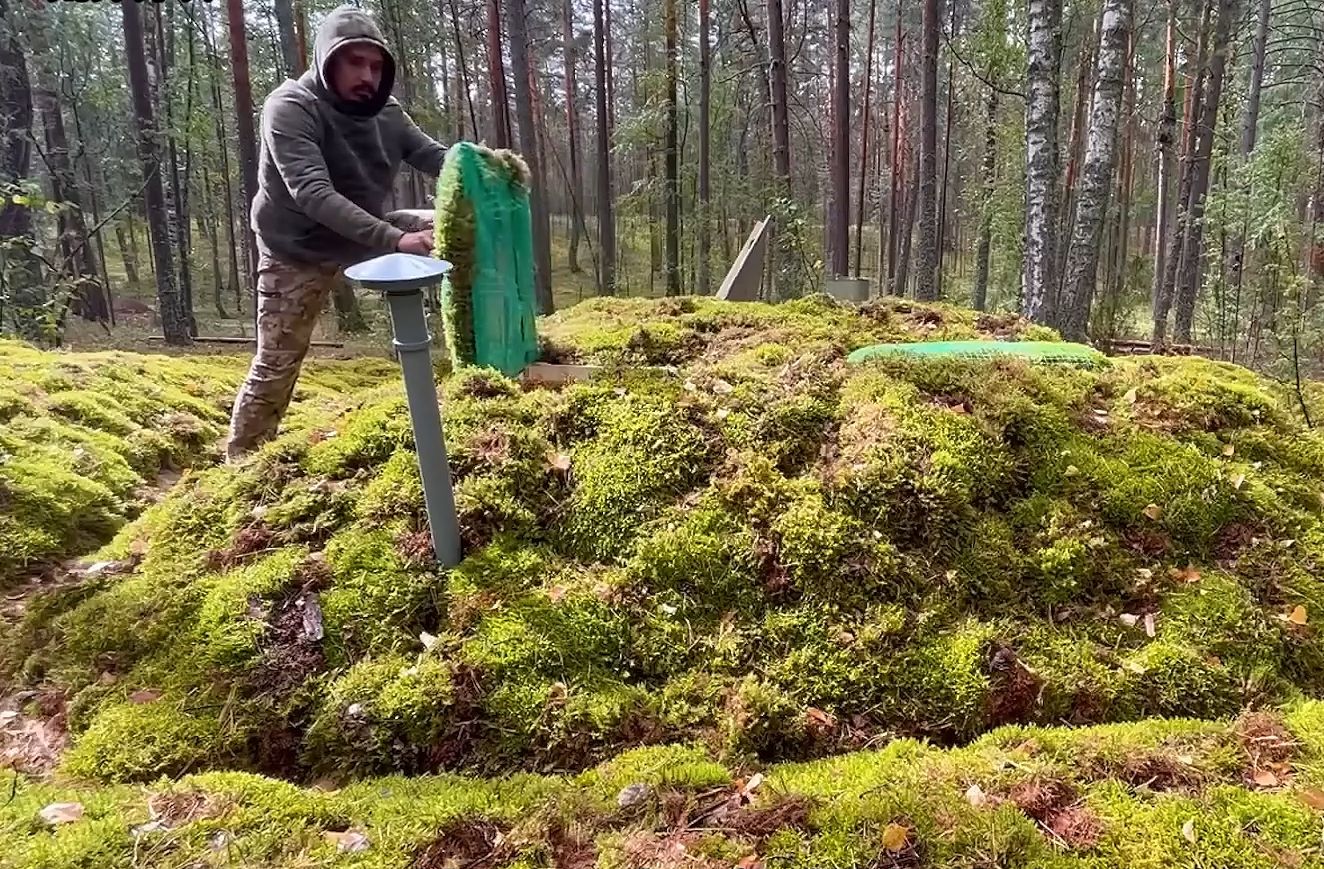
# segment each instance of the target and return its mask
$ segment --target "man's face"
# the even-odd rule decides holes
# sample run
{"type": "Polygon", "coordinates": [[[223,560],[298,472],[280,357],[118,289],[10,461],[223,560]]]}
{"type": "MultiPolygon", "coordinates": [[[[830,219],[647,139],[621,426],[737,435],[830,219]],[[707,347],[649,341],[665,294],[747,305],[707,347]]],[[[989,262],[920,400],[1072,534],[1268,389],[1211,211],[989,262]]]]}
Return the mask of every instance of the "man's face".
{"type": "Polygon", "coordinates": [[[352,43],[337,49],[332,60],[332,85],[339,97],[348,102],[367,102],[376,96],[381,85],[384,62],[383,52],[375,45],[352,43]]]}

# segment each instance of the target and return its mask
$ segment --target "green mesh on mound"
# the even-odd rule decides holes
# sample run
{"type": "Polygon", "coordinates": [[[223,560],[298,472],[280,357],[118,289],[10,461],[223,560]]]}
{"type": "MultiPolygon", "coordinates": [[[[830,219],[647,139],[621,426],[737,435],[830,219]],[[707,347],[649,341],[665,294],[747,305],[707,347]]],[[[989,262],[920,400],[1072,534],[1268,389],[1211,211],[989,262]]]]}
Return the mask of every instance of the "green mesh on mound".
{"type": "Polygon", "coordinates": [[[443,330],[453,366],[487,366],[516,377],[537,355],[531,222],[528,194],[529,172],[520,157],[508,151],[494,151],[463,141],[450,148],[438,183],[436,202],[436,255],[454,264],[442,287],[443,330]]]}
{"type": "Polygon", "coordinates": [[[873,359],[897,356],[906,357],[980,357],[1011,356],[1028,359],[1035,362],[1099,366],[1106,365],[1106,357],[1101,353],[1085,345],[1067,342],[1005,341],[969,341],[920,342],[872,345],[857,349],[848,356],[848,363],[856,364],[873,359]]]}

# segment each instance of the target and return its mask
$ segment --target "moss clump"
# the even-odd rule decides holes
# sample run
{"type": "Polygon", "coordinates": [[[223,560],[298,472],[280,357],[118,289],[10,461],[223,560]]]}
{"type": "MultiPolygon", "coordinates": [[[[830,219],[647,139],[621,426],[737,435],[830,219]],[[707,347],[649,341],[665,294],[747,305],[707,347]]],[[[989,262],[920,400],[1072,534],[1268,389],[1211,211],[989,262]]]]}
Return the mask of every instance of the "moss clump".
{"type": "Polygon", "coordinates": [[[205,765],[223,765],[230,755],[228,741],[216,709],[196,709],[183,697],[163,697],[144,704],[122,703],[102,708],[87,731],[80,735],[64,761],[63,770],[71,775],[107,781],[130,781],[153,779],[160,775],[172,776],[205,765]]]}

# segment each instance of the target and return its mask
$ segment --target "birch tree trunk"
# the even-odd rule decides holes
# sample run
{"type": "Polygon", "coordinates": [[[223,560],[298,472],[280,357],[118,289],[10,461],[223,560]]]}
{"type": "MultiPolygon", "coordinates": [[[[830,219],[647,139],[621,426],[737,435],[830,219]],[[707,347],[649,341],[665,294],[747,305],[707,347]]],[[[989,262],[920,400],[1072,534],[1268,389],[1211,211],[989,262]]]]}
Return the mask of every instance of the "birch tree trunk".
{"type": "Polygon", "coordinates": [[[1034,322],[1047,323],[1054,320],[1053,297],[1056,285],[1055,262],[1058,219],[1057,194],[1059,177],[1058,124],[1060,89],[1061,0],[1028,0],[1028,62],[1026,116],[1026,230],[1023,271],[1022,313],[1034,322]]]}
{"type": "Polygon", "coordinates": [[[1091,305],[1095,290],[1103,227],[1113,183],[1119,123],[1119,112],[1124,78],[1130,71],[1126,69],[1127,47],[1131,25],[1130,0],[1105,0],[1101,30],[1095,87],[1090,108],[1089,127],[1075,219],[1067,258],[1065,292],[1059,323],[1063,335],[1067,340],[1082,341],[1086,336],[1091,305]]]}
{"type": "Polygon", "coordinates": [[[1213,141],[1224,81],[1232,27],[1239,15],[1237,0],[1220,0],[1204,103],[1200,114],[1193,165],[1188,224],[1182,266],[1182,275],[1176,302],[1174,329],[1176,340],[1185,343],[1191,342],[1195,306],[1203,274],[1204,251],[1203,246],[1204,208],[1209,186],[1213,141]]]}

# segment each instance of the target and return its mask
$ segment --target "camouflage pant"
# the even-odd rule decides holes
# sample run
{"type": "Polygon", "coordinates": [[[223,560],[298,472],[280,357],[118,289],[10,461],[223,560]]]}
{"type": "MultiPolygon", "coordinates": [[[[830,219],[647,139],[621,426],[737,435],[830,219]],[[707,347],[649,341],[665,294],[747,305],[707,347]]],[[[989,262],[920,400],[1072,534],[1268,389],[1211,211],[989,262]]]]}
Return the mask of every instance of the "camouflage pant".
{"type": "Polygon", "coordinates": [[[274,436],[291,400],[297,379],[318,317],[336,281],[341,280],[339,266],[284,263],[264,253],[259,257],[257,291],[257,350],[249,371],[234,404],[227,448],[228,457],[236,459],[274,436]]]}

